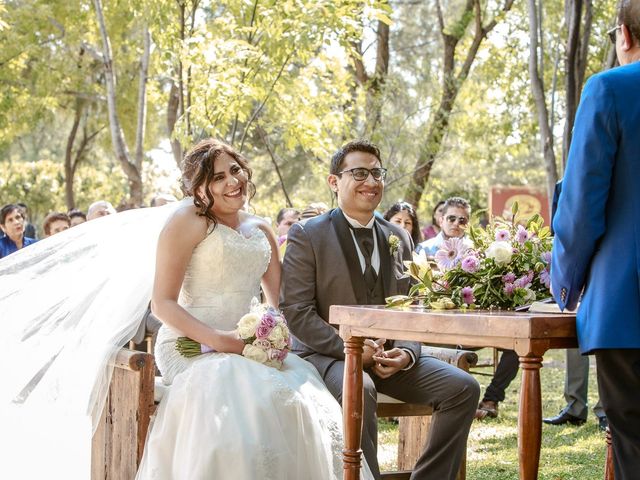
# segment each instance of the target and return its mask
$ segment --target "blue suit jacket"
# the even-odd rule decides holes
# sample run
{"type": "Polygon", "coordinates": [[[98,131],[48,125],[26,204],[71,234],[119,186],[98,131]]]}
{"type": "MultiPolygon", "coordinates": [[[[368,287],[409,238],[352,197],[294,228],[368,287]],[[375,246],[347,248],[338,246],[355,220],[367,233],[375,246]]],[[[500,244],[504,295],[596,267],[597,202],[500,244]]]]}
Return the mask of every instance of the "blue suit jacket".
{"type": "Polygon", "coordinates": [[[577,327],[580,349],[584,353],[603,348],[640,348],[640,182],[640,61],[592,76],[585,86],[575,121],[575,126],[557,211],[553,224],[555,234],[551,272],[553,293],[561,308],[574,308],[583,293],[577,317],[577,327]]]}

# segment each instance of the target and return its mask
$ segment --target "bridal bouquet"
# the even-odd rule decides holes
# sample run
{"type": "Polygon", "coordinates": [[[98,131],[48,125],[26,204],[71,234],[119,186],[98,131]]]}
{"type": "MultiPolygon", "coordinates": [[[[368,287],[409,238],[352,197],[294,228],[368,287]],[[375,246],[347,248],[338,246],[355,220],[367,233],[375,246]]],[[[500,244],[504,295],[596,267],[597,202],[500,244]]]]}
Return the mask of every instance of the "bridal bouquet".
{"type": "MultiPolygon", "coordinates": [[[[281,312],[274,308],[256,302],[252,306],[251,311],[243,316],[237,324],[237,331],[239,336],[245,343],[242,355],[250,359],[274,368],[280,369],[290,349],[290,334],[284,317],[281,312]]],[[[190,358],[201,354],[216,351],[209,347],[201,344],[187,337],[179,337],[176,342],[176,349],[181,355],[190,358]]]]}
{"type": "MultiPolygon", "coordinates": [[[[395,296],[387,299],[387,306],[406,306],[418,301],[435,309],[470,308],[492,308],[511,309],[549,296],[552,236],[548,227],[543,226],[543,220],[539,215],[535,215],[527,222],[526,227],[515,222],[496,219],[485,228],[469,226],[469,234],[474,246],[466,249],[461,239],[453,238],[445,241],[432,260],[428,260],[424,254],[414,254],[413,261],[405,262],[408,272],[416,281],[408,296],[395,296]]],[[[515,202],[512,209],[513,219],[517,217],[518,207],[515,202]]]]}

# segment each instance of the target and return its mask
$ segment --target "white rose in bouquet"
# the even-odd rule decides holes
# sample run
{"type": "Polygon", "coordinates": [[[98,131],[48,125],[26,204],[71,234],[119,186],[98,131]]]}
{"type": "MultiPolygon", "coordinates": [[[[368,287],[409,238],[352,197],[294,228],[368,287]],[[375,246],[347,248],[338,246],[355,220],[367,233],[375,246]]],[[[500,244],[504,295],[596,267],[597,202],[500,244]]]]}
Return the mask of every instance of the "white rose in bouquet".
{"type": "Polygon", "coordinates": [[[512,260],[513,251],[512,247],[510,243],[506,241],[496,241],[491,243],[485,252],[486,258],[493,258],[496,263],[504,265],[508,264],[512,260]]]}
{"type": "Polygon", "coordinates": [[[287,341],[289,337],[289,331],[287,327],[284,323],[278,323],[273,329],[269,336],[269,340],[273,345],[277,349],[284,349],[287,345],[287,341]]]}
{"type": "Polygon", "coordinates": [[[244,315],[240,320],[237,325],[237,330],[238,334],[241,339],[247,339],[255,336],[257,326],[261,319],[261,317],[259,314],[251,312],[244,315]]]}
{"type": "Polygon", "coordinates": [[[266,351],[262,348],[255,346],[251,344],[246,344],[243,349],[242,356],[260,363],[266,363],[269,359],[266,351]]]}

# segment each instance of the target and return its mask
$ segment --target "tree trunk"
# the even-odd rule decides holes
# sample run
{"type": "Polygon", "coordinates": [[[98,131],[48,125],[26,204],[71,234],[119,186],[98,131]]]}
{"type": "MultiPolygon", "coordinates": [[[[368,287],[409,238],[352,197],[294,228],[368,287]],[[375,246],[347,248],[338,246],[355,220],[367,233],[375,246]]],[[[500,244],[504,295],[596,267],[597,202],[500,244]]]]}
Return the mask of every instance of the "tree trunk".
{"type": "Polygon", "coordinates": [[[74,119],[71,130],[68,136],[65,151],[64,172],[65,170],[65,199],[68,211],[75,208],[75,199],[73,186],[75,171],[75,167],[73,155],[73,147],[77,134],[78,129],[80,124],[85,103],[82,99],[76,98],[74,119]]]}
{"type": "Polygon", "coordinates": [[[103,45],[102,52],[107,93],[107,101],[110,130],[114,152],[129,182],[130,192],[129,205],[136,206],[142,205],[143,201],[142,180],[140,171],[132,161],[129,152],[121,125],[119,120],[116,103],[116,76],[114,70],[110,41],[106,27],[101,0],[94,0],[94,5],[103,45]]]}
{"type": "Polygon", "coordinates": [[[146,95],[146,91],[148,79],[148,74],[150,53],[151,37],[146,25],[143,30],[143,52],[140,63],[138,95],[138,110],[136,136],[135,155],[135,164],[139,172],[141,173],[144,154],[144,144],[146,121],[146,112],[147,108],[146,95]]]}
{"type": "Polygon", "coordinates": [[[547,192],[550,205],[555,185],[558,179],[556,165],[553,142],[553,137],[549,121],[548,112],[543,89],[540,73],[538,70],[538,20],[535,0],[528,0],[529,12],[530,38],[529,70],[532,92],[536,107],[545,163],[545,167],[547,175],[547,192]]]}
{"type": "Polygon", "coordinates": [[[179,88],[177,87],[175,82],[171,82],[171,85],[167,107],[167,133],[169,137],[172,151],[176,164],[180,169],[182,166],[182,155],[183,157],[182,147],[179,141],[173,137],[174,129],[178,119],[178,114],[180,102],[180,95],[179,88]]]}
{"type": "MultiPolygon", "coordinates": [[[[418,205],[429,178],[432,167],[442,147],[443,142],[448,130],[451,113],[461,87],[467,78],[480,46],[489,33],[494,29],[498,20],[495,16],[487,25],[483,25],[482,12],[479,0],[467,0],[463,13],[451,28],[445,29],[444,18],[440,1],[436,2],[438,20],[444,45],[444,50],[442,84],[442,95],[439,106],[431,122],[424,142],[422,143],[409,185],[405,193],[405,200],[414,205],[418,205]],[[456,75],[456,50],[469,25],[473,20],[475,25],[475,33],[458,73],[456,75]]],[[[515,0],[505,0],[501,9],[502,14],[508,13],[515,0]]]]}
{"type": "Polygon", "coordinates": [[[279,180],[282,191],[285,198],[286,206],[290,208],[294,206],[290,198],[285,185],[284,180],[282,175],[274,153],[271,148],[268,141],[267,135],[261,125],[257,125],[256,130],[262,141],[270,157],[279,180]]]}

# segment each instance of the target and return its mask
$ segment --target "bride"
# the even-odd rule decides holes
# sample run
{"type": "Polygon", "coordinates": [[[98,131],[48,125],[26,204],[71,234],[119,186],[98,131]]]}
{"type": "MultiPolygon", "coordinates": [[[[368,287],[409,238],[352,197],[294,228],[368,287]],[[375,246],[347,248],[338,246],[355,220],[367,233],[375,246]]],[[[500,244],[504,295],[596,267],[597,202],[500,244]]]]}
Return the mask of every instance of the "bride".
{"type": "Polygon", "coordinates": [[[119,214],[76,227],[76,231],[29,254],[18,254],[15,262],[0,263],[0,299],[0,311],[16,316],[15,324],[6,316],[8,334],[0,344],[0,362],[14,362],[0,398],[4,428],[0,440],[10,441],[13,449],[9,465],[20,470],[20,478],[34,478],[39,464],[48,477],[89,478],[91,419],[101,412],[109,377],[104,372],[117,347],[134,331],[147,297],[149,248],[144,239],[127,235],[133,231],[145,236],[157,235],[156,223],[169,216],[158,235],[151,309],[162,322],[154,354],[165,384],[169,385],[149,432],[137,479],[223,479],[233,473],[233,479],[338,479],[342,477],[342,450],[341,409],[311,365],[294,355],[287,356],[280,371],[240,356],[244,346],[234,330],[239,317],[248,312],[252,299],[262,292],[267,303],[277,306],[280,277],[277,242],[268,224],[242,209],[255,190],[246,161],[229,146],[212,139],[200,142],[185,156],[182,185],[189,197],[176,205],[146,210],[163,211],[119,214]],[[175,350],[175,341],[185,335],[215,350],[194,358],[185,358],[175,350]],[[94,246],[94,240],[116,228],[127,238],[131,252],[119,252],[116,239],[107,254],[94,246]],[[28,302],[32,288],[39,288],[37,301],[28,302]],[[136,261],[122,273],[122,263],[136,261]],[[91,268],[77,266],[93,260],[91,268]]]}

